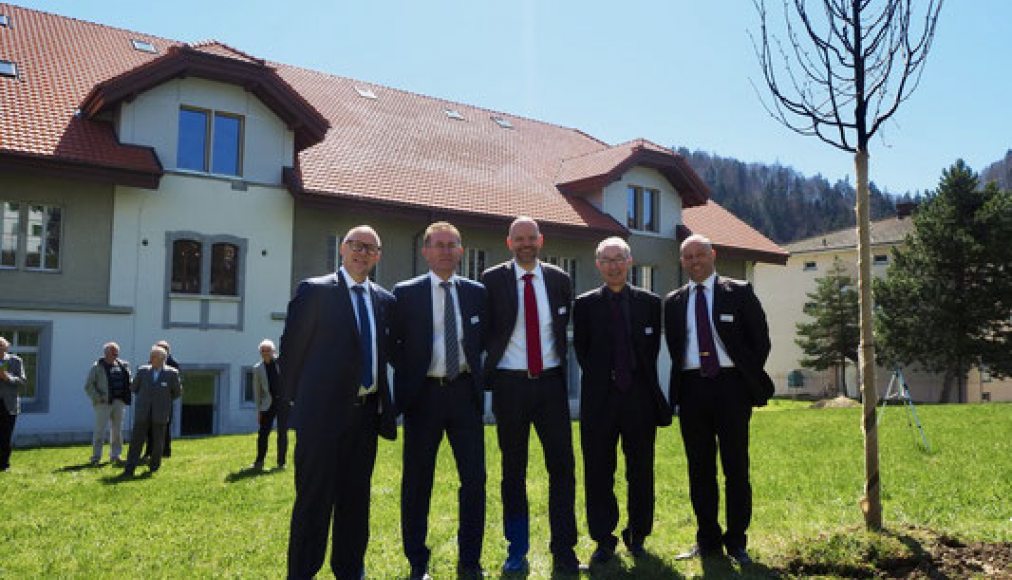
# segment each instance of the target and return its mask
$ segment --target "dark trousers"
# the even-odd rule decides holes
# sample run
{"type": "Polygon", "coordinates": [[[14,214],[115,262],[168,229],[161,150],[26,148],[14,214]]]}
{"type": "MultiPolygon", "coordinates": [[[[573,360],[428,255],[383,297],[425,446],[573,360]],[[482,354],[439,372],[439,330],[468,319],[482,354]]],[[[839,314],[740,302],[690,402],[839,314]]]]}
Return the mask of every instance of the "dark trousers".
{"type": "Polygon", "coordinates": [[[150,417],[135,417],[126,465],[126,471],[133,471],[138,465],[141,454],[141,448],[145,445],[147,433],[152,433],[152,441],[147,444],[147,451],[150,458],[149,464],[150,471],[157,471],[160,467],[163,451],[164,436],[166,423],[150,421],[150,417]]]}
{"type": "Polygon", "coordinates": [[[693,372],[683,373],[680,391],[679,423],[687,458],[691,501],[697,521],[697,542],[702,550],[714,550],[724,546],[729,549],[746,548],[747,539],[746,532],[751,519],[752,495],[749,477],[749,424],[752,410],[750,396],[738,370],[724,369],[716,378],[706,379],[693,372]],[[718,449],[725,478],[726,532],[722,534],[718,518],[719,493],[718,489],[716,460],[718,449]]]}
{"type": "Polygon", "coordinates": [[[636,383],[629,392],[620,392],[612,385],[608,391],[606,403],[597,407],[597,412],[592,416],[581,415],[580,427],[585,476],[586,507],[589,532],[592,539],[606,548],[614,549],[618,541],[613,533],[618,523],[619,511],[614,489],[617,462],[616,449],[620,441],[625,460],[627,488],[627,537],[632,543],[640,544],[652,531],[655,504],[654,467],[656,424],[650,419],[653,415],[652,400],[644,385],[636,383]]]}
{"type": "MultiPolygon", "coordinates": [[[[159,423],[162,433],[162,448],[161,457],[171,457],[171,441],[172,439],[171,430],[173,414],[173,406],[170,406],[168,420],[166,423],[159,423]]],[[[154,431],[157,425],[152,422],[144,436],[146,443],[143,456],[151,456],[154,442],[154,431]]],[[[131,440],[131,448],[133,444],[133,440],[131,440]]]]}
{"type": "Polygon", "coordinates": [[[10,465],[9,461],[12,451],[12,437],[17,418],[17,414],[11,414],[4,401],[0,398],[0,470],[8,469],[10,465]]]}
{"type": "Polygon", "coordinates": [[[328,534],[332,526],[331,545],[331,569],[336,579],[359,579],[363,572],[365,552],[369,537],[370,486],[377,448],[377,396],[371,395],[364,402],[341,414],[340,425],[306,425],[306,415],[302,414],[302,424],[297,432],[295,455],[295,481],[296,495],[292,513],[288,554],[288,578],[307,579],[314,577],[323,564],[327,546],[328,534]]]}
{"type": "Polygon", "coordinates": [[[413,568],[427,568],[430,552],[426,544],[428,516],[438,450],[445,431],[454,455],[460,484],[458,495],[459,525],[457,537],[459,565],[474,568],[479,566],[483,540],[486,496],[485,490],[486,476],[484,450],[484,432],[481,407],[471,375],[465,375],[447,385],[427,380],[414,406],[404,416],[403,470],[401,492],[401,526],[405,554],[413,568]]]}
{"type": "Polygon", "coordinates": [[[257,441],[257,452],[255,463],[263,465],[267,452],[269,435],[276,420],[277,424],[277,466],[284,466],[286,462],[288,442],[288,427],[289,405],[283,401],[272,405],[268,410],[259,413],[259,427],[257,441]]]}
{"type": "Polygon", "coordinates": [[[526,478],[530,429],[533,425],[543,448],[545,464],[549,479],[549,520],[551,532],[550,549],[555,559],[570,563],[576,561],[574,549],[577,539],[575,515],[575,465],[567,390],[563,376],[559,373],[533,380],[499,372],[494,380],[493,407],[496,416],[498,441],[502,459],[502,480],[501,489],[505,538],[509,542],[508,552],[510,557],[522,557],[529,549],[529,509],[526,490],[526,478]]]}

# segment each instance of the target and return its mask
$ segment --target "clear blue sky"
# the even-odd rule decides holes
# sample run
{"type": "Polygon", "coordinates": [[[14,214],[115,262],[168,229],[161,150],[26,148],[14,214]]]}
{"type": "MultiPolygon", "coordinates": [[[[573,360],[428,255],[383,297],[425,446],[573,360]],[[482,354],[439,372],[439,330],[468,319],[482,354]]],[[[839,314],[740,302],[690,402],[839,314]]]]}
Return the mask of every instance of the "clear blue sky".
{"type": "MultiPolygon", "coordinates": [[[[37,0],[21,4],[46,11],[187,42],[216,39],[263,58],[577,128],[612,144],[642,136],[663,145],[700,149],[748,161],[784,163],[810,175],[820,173],[833,181],[853,173],[852,156],[812,138],[791,133],[767,115],[749,81],[762,81],[747,32],[758,22],[750,0],[361,0],[215,1],[37,0]]],[[[921,86],[878,135],[871,146],[871,177],[879,186],[894,193],[935,188],[942,170],[962,157],[978,172],[1012,148],[1012,78],[1008,71],[1012,47],[1012,0],[946,0],[921,86]]]]}

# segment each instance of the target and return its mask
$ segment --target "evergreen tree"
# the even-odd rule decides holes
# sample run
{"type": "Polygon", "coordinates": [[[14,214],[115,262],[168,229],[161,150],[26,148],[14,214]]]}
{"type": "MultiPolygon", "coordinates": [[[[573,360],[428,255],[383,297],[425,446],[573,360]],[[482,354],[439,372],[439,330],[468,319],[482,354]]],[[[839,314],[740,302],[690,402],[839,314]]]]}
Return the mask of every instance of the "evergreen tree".
{"type": "Polygon", "coordinates": [[[978,176],[960,159],[943,173],[937,191],[929,194],[914,216],[914,229],[900,249],[894,250],[894,258],[885,278],[876,283],[877,331],[884,362],[906,364],[917,362],[930,371],[946,373],[941,402],[966,400],[966,376],[970,366],[986,364],[993,376],[1002,377],[1012,374],[1012,225],[1012,193],[999,190],[994,182],[980,189],[978,176]]]}
{"type": "Polygon", "coordinates": [[[814,320],[796,323],[797,333],[796,344],[803,349],[804,356],[800,362],[803,367],[818,370],[834,369],[834,395],[846,394],[845,368],[847,359],[856,361],[859,338],[858,315],[858,295],[853,281],[839,258],[835,258],[833,265],[824,277],[817,279],[817,289],[807,294],[809,301],[804,307],[803,312],[814,320]]]}

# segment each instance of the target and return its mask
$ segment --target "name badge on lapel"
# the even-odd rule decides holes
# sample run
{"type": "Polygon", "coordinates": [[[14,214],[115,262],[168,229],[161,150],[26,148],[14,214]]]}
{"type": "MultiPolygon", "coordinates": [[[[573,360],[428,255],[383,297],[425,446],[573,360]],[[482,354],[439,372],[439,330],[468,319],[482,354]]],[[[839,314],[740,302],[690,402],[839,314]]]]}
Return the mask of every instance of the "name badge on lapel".
{"type": "Polygon", "coordinates": [[[733,314],[724,313],[726,314],[720,314],[720,321],[723,322],[734,322],[734,318],[733,314]]]}
{"type": "Polygon", "coordinates": [[[163,381],[160,384],[161,387],[168,387],[167,382],[163,381]]]}
{"type": "Polygon", "coordinates": [[[567,307],[565,306],[561,306],[560,308],[559,306],[558,313],[560,315],[565,315],[567,312],[567,307]]]}
{"type": "Polygon", "coordinates": [[[478,315],[475,315],[471,317],[470,322],[473,326],[479,323],[480,319],[478,315]]]}
{"type": "Polygon", "coordinates": [[[654,327],[649,326],[647,327],[645,327],[644,332],[645,335],[652,335],[654,331],[653,328],[654,327]]]}

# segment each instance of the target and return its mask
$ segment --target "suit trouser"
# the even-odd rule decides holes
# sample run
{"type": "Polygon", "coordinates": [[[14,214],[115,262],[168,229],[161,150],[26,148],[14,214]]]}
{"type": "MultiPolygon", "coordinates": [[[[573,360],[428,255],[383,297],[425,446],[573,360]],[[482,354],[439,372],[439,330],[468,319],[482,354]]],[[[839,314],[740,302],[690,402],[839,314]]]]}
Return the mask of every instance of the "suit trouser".
{"type": "Polygon", "coordinates": [[[12,450],[12,437],[17,418],[17,414],[11,414],[8,409],[4,401],[0,398],[0,469],[5,469],[9,467],[9,461],[12,450]]]}
{"type": "Polygon", "coordinates": [[[657,426],[651,419],[654,415],[653,402],[646,385],[635,382],[629,392],[620,392],[612,383],[609,387],[605,401],[598,406],[592,417],[581,413],[581,438],[585,476],[586,507],[589,532],[592,539],[606,548],[614,549],[618,540],[613,534],[619,519],[618,503],[614,492],[615,474],[617,465],[616,450],[620,439],[626,467],[627,495],[627,532],[631,541],[638,544],[652,532],[655,502],[654,475],[655,442],[657,426]]]}
{"type": "Polygon", "coordinates": [[[149,417],[135,417],[131,438],[126,466],[127,471],[135,469],[139,462],[141,454],[141,449],[145,443],[145,438],[149,430],[153,433],[152,440],[149,445],[150,458],[149,467],[152,472],[160,469],[164,442],[163,438],[166,422],[151,421],[149,417]]]}
{"type": "Polygon", "coordinates": [[[122,424],[126,403],[120,399],[115,399],[110,403],[100,403],[94,405],[95,421],[92,444],[93,448],[91,461],[99,461],[102,456],[102,451],[105,439],[106,430],[109,430],[110,454],[110,459],[116,460],[121,458],[123,440],[122,435],[122,424]]]}
{"type": "Polygon", "coordinates": [[[752,508],[752,495],[749,477],[749,424],[752,411],[750,395],[739,371],[725,368],[716,378],[702,378],[695,372],[683,372],[681,381],[679,407],[679,422],[687,457],[691,501],[697,520],[697,542],[702,550],[718,550],[722,544],[729,549],[746,547],[747,539],[746,531],[750,523],[752,508]],[[718,518],[719,497],[716,462],[718,448],[725,479],[726,532],[722,534],[718,518]]]}
{"type": "Polygon", "coordinates": [[[427,524],[438,450],[445,431],[455,458],[460,485],[458,493],[459,526],[457,536],[459,565],[470,568],[479,567],[483,539],[486,497],[485,489],[486,477],[484,450],[484,431],[480,395],[475,390],[473,379],[468,373],[447,384],[427,380],[414,405],[404,415],[403,467],[401,493],[401,525],[405,554],[413,568],[427,568],[430,552],[426,544],[427,524]]]}
{"type": "Polygon", "coordinates": [[[267,453],[269,436],[276,419],[277,425],[277,462],[280,467],[286,464],[288,441],[288,425],[289,407],[288,403],[283,401],[272,405],[267,411],[259,413],[259,427],[257,441],[257,452],[255,463],[260,464],[264,462],[267,453]]]}
{"type": "Polygon", "coordinates": [[[370,485],[377,450],[378,422],[376,395],[372,395],[338,417],[328,417],[327,424],[307,424],[305,409],[301,411],[294,458],[296,495],[292,513],[288,553],[288,578],[305,579],[314,577],[323,564],[327,546],[328,529],[332,527],[331,569],[337,579],[359,579],[364,569],[364,558],[369,537],[370,485]]]}
{"type": "MultiPolygon", "coordinates": [[[[171,442],[172,438],[171,429],[174,410],[173,412],[174,403],[169,409],[168,419],[165,423],[161,423],[162,433],[162,456],[166,457],[171,456],[171,442]]],[[[146,444],[144,455],[152,455],[153,444],[154,440],[154,425],[153,422],[145,434],[146,444]]]]}
{"type": "Polygon", "coordinates": [[[542,445],[549,482],[549,520],[551,532],[550,550],[555,559],[568,563],[576,561],[574,549],[577,539],[575,515],[575,466],[568,398],[564,377],[558,372],[534,380],[498,371],[494,383],[493,406],[496,417],[498,439],[502,460],[502,481],[501,488],[505,537],[509,543],[508,553],[511,558],[524,556],[529,548],[529,508],[526,490],[526,478],[530,429],[533,425],[542,445]]]}

